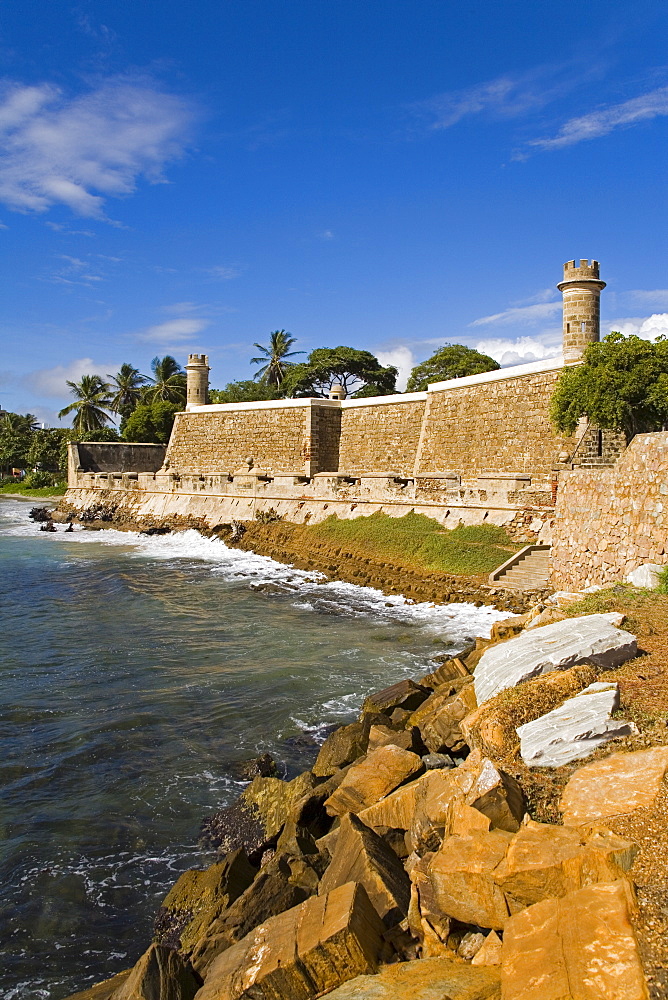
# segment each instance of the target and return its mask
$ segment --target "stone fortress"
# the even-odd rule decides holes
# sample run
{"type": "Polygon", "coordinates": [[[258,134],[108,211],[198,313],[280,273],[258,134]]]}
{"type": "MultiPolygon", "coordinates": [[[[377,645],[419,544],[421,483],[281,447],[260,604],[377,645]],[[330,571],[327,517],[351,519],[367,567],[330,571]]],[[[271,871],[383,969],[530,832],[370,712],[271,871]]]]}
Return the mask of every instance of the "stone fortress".
{"type": "Polygon", "coordinates": [[[381,512],[397,517],[414,510],[453,528],[459,523],[503,525],[514,538],[551,550],[550,577],[556,586],[577,587],[617,580],[643,562],[668,562],[668,433],[636,436],[628,449],[622,436],[581,423],[572,438],[558,434],[549,421],[549,402],[564,365],[578,364],[587,345],[600,339],[600,294],[604,286],[597,261],[567,261],[559,288],[563,295],[563,357],[428,385],[428,391],[349,400],[335,387],[328,398],[286,399],[251,403],[207,404],[209,363],[206,354],[190,354],[187,366],[187,408],[177,415],[168,445],[71,444],[67,500],[81,508],[105,499],[128,508],[134,516],[198,518],[211,525],[247,520],[271,511],[294,523],[315,523],[334,514],[343,519],[381,512]]]}

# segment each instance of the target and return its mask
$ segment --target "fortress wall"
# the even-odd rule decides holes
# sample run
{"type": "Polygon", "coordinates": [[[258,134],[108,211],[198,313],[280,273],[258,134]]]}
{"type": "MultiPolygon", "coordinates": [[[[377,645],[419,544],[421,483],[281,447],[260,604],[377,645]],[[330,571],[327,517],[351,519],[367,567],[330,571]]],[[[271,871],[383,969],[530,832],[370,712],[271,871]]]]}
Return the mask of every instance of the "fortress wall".
{"type": "Polygon", "coordinates": [[[402,395],[345,401],[341,408],[341,436],[337,470],[346,474],[379,471],[386,471],[412,478],[425,408],[426,393],[413,393],[402,395]]]}
{"type": "Polygon", "coordinates": [[[216,474],[232,472],[244,464],[246,458],[252,456],[257,467],[287,472],[303,472],[310,433],[310,402],[305,400],[287,400],[269,407],[265,404],[232,404],[199,408],[194,411],[177,413],[167,455],[171,467],[183,474],[216,474]]]}
{"type": "Polygon", "coordinates": [[[610,470],[580,469],[562,473],[552,534],[552,582],[557,588],[575,590],[592,585],[600,585],[623,580],[628,573],[644,562],[668,564],[668,431],[636,436],[610,470]]]}
{"type": "Polygon", "coordinates": [[[134,472],[141,473],[158,471],[162,465],[166,449],[166,445],[122,442],[72,442],[69,447],[71,455],[70,460],[74,469],[80,469],[87,472],[134,472]]]}
{"type": "Polygon", "coordinates": [[[416,475],[423,477],[458,475],[465,479],[481,476],[506,476],[523,473],[536,477],[550,477],[559,452],[573,450],[573,439],[555,434],[549,419],[549,403],[563,364],[560,358],[547,362],[541,362],[431,385],[416,475]]]}

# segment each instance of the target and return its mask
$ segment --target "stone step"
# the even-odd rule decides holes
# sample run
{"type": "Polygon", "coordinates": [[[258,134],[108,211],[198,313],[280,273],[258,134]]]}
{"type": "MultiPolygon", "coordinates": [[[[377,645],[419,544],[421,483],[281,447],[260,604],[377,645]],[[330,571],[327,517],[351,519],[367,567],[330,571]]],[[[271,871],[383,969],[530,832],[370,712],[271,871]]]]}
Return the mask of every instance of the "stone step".
{"type": "Polygon", "coordinates": [[[501,572],[494,582],[496,586],[506,589],[538,589],[547,586],[549,577],[549,550],[543,548],[529,549],[518,561],[501,572]]]}

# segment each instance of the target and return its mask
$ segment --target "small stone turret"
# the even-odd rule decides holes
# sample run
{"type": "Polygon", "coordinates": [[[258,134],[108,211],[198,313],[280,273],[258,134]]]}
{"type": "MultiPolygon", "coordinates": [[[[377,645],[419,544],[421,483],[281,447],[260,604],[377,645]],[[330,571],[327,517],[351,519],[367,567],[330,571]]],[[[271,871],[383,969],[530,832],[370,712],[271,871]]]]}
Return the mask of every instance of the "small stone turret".
{"type": "Polygon", "coordinates": [[[187,381],[187,408],[206,404],[208,400],[209,370],[208,355],[190,354],[186,365],[187,381]]]}
{"type": "Polygon", "coordinates": [[[573,362],[580,359],[587,345],[600,341],[600,293],[607,284],[599,279],[599,263],[595,260],[590,261],[583,259],[577,267],[574,259],[564,264],[564,278],[556,287],[563,293],[563,354],[565,362],[573,362]]]}

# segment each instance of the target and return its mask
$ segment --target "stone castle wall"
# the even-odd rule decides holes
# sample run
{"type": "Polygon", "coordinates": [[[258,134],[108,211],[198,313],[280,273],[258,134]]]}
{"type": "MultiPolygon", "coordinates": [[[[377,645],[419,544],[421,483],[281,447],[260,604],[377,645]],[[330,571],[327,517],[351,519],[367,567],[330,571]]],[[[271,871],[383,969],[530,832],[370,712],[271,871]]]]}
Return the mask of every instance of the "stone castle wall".
{"type": "Polygon", "coordinates": [[[623,580],[628,573],[644,562],[668,564],[668,432],[637,435],[612,468],[603,470],[579,469],[562,473],[552,534],[552,584],[558,588],[575,590],[592,585],[601,585],[623,580]]]}
{"type": "Polygon", "coordinates": [[[307,400],[290,401],[298,405],[271,407],[261,404],[231,404],[224,409],[204,408],[177,414],[167,454],[170,467],[186,475],[200,474],[204,475],[232,473],[244,464],[247,457],[253,457],[256,467],[295,473],[303,472],[309,449],[310,427],[310,407],[307,400]]]}
{"type": "Polygon", "coordinates": [[[573,439],[556,434],[550,423],[548,406],[563,364],[559,360],[549,363],[522,366],[430,386],[422,445],[417,464],[418,476],[457,475],[469,479],[479,476],[527,474],[533,477],[548,479],[561,451],[573,451],[573,439]]]}
{"type": "Polygon", "coordinates": [[[348,401],[342,405],[339,455],[336,469],[347,474],[384,471],[408,478],[413,477],[416,458],[424,414],[426,393],[414,393],[403,396],[379,397],[372,400],[348,401]]]}

